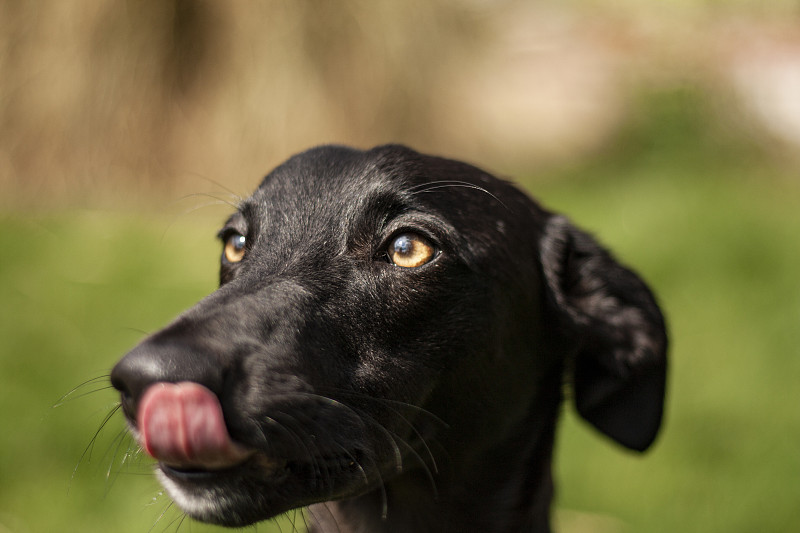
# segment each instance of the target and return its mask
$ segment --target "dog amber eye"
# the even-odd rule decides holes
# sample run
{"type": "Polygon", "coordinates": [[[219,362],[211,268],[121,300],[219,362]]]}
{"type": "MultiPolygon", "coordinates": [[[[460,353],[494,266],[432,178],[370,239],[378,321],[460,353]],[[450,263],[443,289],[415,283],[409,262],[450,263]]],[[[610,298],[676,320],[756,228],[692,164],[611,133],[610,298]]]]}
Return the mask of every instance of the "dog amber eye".
{"type": "Polygon", "coordinates": [[[434,246],[426,239],[417,234],[409,233],[398,235],[391,243],[388,252],[389,257],[393,264],[405,268],[413,268],[421,266],[427,263],[433,259],[436,251],[434,246]]]}
{"type": "Polygon", "coordinates": [[[223,254],[226,261],[230,263],[237,263],[244,259],[246,239],[242,234],[234,233],[227,238],[225,242],[223,254]]]}

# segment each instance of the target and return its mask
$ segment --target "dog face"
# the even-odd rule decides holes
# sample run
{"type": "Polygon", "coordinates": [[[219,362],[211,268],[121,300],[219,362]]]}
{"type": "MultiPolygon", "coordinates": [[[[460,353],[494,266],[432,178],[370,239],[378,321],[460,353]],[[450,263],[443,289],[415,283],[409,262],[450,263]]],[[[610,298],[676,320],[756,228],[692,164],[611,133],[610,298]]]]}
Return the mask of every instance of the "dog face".
{"type": "Polygon", "coordinates": [[[223,227],[220,288],[127,354],[112,371],[112,384],[121,391],[123,409],[140,444],[159,461],[159,476],[178,506],[195,519],[233,526],[243,526],[310,503],[356,497],[419,467],[433,472],[439,460],[458,468],[530,422],[532,408],[549,428],[556,419],[564,373],[572,377],[579,412],[606,434],[632,448],[643,449],[651,443],[659,425],[663,400],[666,343],[661,315],[644,283],[563,218],[545,211],[514,187],[464,163],[422,155],[397,145],[365,151],[323,146],[296,156],[274,170],[223,227]]]}

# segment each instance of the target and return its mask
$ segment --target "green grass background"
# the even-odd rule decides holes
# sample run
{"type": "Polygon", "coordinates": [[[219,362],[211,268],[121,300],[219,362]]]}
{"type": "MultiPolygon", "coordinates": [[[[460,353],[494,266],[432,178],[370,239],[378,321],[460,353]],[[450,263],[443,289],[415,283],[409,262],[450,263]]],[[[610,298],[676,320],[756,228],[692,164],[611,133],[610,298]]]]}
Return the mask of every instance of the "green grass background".
{"type": "MultiPolygon", "coordinates": [[[[800,180],[792,167],[768,164],[746,151],[704,143],[705,138],[680,120],[663,121],[657,117],[661,134],[648,137],[646,123],[635,136],[621,139],[620,151],[570,169],[530,176],[521,182],[550,207],[561,210],[595,234],[652,284],[667,314],[672,341],[669,393],[664,431],[654,448],[643,457],[622,451],[579,421],[567,404],[557,446],[557,526],[562,532],[705,532],[800,531],[800,180]]],[[[210,531],[216,529],[182,520],[158,487],[147,459],[132,457],[121,462],[129,443],[119,439],[123,424],[120,414],[111,419],[88,454],[83,453],[117,398],[113,392],[98,384],[79,388],[73,399],[54,409],[59,397],[84,381],[103,375],[129,347],[214,288],[219,250],[213,236],[226,212],[217,208],[186,215],[169,214],[176,210],[160,205],[148,211],[59,210],[0,214],[0,524],[0,532],[80,531],[85,532],[210,531]]],[[[290,519],[257,526],[256,531],[292,531],[290,519]]]]}

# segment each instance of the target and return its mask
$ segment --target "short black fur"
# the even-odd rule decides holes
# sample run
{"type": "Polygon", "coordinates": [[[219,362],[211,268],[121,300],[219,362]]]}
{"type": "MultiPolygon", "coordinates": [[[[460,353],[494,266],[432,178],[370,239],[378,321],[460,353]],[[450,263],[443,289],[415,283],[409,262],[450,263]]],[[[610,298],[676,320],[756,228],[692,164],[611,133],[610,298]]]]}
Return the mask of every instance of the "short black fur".
{"type": "Polygon", "coordinates": [[[363,151],[333,146],[319,147],[293,157],[270,173],[219,233],[223,242],[232,234],[246,237],[244,258],[236,263],[222,257],[219,289],[128,353],[112,371],[112,384],[121,391],[123,409],[135,431],[137,406],[145,390],[155,383],[194,381],[218,395],[232,440],[256,452],[248,461],[229,469],[185,472],[163,465],[161,477],[179,506],[196,519],[231,526],[247,525],[297,507],[309,506],[310,529],[319,532],[488,532],[549,531],[549,511],[553,490],[550,462],[565,379],[570,381],[578,412],[607,436],[634,450],[644,450],[653,442],[661,421],[665,388],[667,342],[662,315],[644,282],[563,217],[546,211],[512,185],[464,163],[420,154],[393,144],[363,151]],[[430,246],[430,260],[414,269],[397,266],[387,251],[392,240],[403,233],[419,236],[430,246]]]}

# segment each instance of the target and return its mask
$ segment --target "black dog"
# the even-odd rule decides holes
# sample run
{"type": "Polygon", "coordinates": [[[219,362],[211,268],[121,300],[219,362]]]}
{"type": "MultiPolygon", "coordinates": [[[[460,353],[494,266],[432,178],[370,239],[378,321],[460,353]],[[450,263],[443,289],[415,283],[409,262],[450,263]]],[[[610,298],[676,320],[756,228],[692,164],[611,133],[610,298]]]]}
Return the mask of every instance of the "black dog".
{"type": "Polygon", "coordinates": [[[652,443],[660,424],[665,390],[666,336],[661,313],[644,282],[563,217],[549,213],[511,185],[467,164],[421,154],[397,145],[364,151],[330,146],[308,150],[275,169],[223,227],[220,288],[127,354],[114,368],[111,377],[133,431],[143,448],[159,461],[159,476],[177,505],[195,519],[231,526],[250,524],[306,505],[312,531],[353,532],[501,532],[548,531],[552,493],[551,459],[556,426],[565,380],[581,416],[625,447],[643,451],[652,443]]]}

